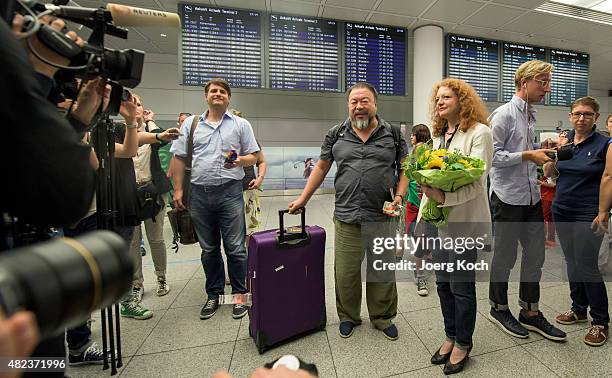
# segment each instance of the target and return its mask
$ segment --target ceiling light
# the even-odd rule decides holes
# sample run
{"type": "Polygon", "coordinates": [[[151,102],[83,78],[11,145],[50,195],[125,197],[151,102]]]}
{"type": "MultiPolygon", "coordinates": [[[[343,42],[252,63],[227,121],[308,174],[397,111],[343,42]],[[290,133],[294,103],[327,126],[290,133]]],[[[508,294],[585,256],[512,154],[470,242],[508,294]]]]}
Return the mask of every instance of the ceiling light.
{"type": "Polygon", "coordinates": [[[566,4],[568,5],[580,7],[597,11],[608,13],[612,13],[612,0],[553,0],[554,2],[566,4]]]}

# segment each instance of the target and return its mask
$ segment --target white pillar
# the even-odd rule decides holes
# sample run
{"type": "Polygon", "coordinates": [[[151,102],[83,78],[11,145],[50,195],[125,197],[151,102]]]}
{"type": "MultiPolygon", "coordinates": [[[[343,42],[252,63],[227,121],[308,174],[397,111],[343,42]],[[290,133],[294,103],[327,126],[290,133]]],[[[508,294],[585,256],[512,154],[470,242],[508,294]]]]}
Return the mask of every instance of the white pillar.
{"type": "Polygon", "coordinates": [[[414,30],[414,37],[413,62],[414,66],[413,75],[413,125],[423,123],[431,127],[431,123],[429,111],[430,107],[430,98],[433,85],[443,78],[444,68],[444,35],[442,27],[435,25],[425,25],[414,30]]]}

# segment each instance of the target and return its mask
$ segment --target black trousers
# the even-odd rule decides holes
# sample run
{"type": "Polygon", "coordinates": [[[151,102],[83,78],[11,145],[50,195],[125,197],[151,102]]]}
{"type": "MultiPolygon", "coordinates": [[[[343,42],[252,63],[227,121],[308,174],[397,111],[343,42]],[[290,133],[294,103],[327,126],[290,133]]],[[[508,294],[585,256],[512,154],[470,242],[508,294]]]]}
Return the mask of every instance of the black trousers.
{"type": "Polygon", "coordinates": [[[491,198],[495,231],[494,236],[494,254],[491,264],[489,294],[489,299],[492,307],[501,310],[508,310],[508,299],[507,292],[509,275],[516,261],[518,244],[520,242],[522,249],[519,296],[519,304],[523,309],[535,311],[539,309],[538,304],[540,297],[540,282],[545,255],[545,238],[543,213],[541,202],[531,205],[512,205],[503,203],[493,191],[491,198]]]}
{"type": "Polygon", "coordinates": [[[608,305],[608,297],[606,287],[598,267],[598,256],[603,237],[595,235],[590,228],[591,222],[597,214],[576,214],[558,209],[553,209],[553,217],[564,256],[567,263],[567,269],[570,291],[570,296],[572,300],[572,311],[585,316],[589,307],[593,325],[601,325],[607,328],[610,321],[608,305]]]}

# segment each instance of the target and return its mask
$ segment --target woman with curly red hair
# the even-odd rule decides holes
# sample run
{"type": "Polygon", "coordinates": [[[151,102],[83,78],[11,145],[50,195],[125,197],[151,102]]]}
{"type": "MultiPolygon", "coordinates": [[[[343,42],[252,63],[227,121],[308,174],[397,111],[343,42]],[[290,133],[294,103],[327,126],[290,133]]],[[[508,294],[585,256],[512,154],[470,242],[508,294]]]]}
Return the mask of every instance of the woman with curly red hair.
{"type": "Polygon", "coordinates": [[[470,238],[481,241],[486,244],[487,235],[491,235],[491,220],[488,201],[486,180],[493,156],[493,142],[491,130],[488,126],[486,107],[474,89],[463,80],[448,78],[436,84],[431,97],[433,138],[433,149],[446,149],[482,159],[486,165],[486,170],[480,179],[453,192],[444,192],[438,189],[422,185],[424,197],[421,202],[420,219],[425,201],[425,196],[440,204],[439,206],[453,208],[448,217],[448,225],[438,229],[439,237],[445,240],[452,237],[454,249],[433,250],[434,263],[443,263],[446,269],[436,270],[436,283],[443,316],[446,339],[430,360],[434,364],[444,364],[444,374],[453,374],[462,370],[472,348],[472,336],[475,328],[476,308],[475,273],[473,269],[459,269],[460,264],[476,263],[477,251],[473,243],[469,249],[467,245],[459,245],[459,240],[470,238]]]}

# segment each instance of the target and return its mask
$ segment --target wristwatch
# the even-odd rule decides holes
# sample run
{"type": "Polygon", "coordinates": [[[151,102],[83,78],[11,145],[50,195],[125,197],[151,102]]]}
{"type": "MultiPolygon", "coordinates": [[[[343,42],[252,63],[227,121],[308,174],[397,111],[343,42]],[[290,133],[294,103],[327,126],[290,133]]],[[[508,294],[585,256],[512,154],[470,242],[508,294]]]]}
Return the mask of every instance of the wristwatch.
{"type": "Polygon", "coordinates": [[[164,141],[160,138],[159,134],[160,136],[160,133],[156,133],[155,136],[156,140],[161,141],[159,142],[163,142],[164,141]]]}

